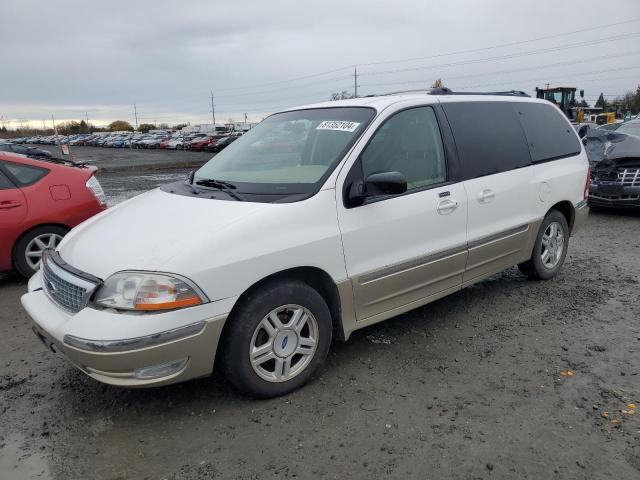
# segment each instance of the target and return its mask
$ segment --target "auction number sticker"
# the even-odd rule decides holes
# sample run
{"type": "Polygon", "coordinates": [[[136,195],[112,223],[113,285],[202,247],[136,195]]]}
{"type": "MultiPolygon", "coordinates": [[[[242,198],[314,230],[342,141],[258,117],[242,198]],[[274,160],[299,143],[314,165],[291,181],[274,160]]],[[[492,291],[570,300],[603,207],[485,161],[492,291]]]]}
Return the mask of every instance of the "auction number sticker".
{"type": "Polygon", "coordinates": [[[316,130],[331,130],[349,132],[353,132],[357,129],[360,124],[359,122],[341,121],[322,121],[316,128],[316,130]]]}

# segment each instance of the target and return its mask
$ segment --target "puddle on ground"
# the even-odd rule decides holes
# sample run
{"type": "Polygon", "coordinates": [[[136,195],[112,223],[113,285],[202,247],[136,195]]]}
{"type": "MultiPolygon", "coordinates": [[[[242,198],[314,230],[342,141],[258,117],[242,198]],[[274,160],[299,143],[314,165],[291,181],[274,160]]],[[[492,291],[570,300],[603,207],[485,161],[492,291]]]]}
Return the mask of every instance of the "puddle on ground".
{"type": "Polygon", "coordinates": [[[26,439],[22,436],[16,433],[12,433],[0,438],[0,479],[32,479],[51,480],[53,478],[44,455],[40,453],[30,453],[25,449],[26,439]]]}

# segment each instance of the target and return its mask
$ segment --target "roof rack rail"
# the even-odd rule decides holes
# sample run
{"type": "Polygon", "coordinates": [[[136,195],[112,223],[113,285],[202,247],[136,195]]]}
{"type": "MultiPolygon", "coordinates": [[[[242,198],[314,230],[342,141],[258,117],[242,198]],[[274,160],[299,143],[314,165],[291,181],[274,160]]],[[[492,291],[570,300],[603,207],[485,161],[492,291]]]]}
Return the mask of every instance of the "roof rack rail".
{"type": "Polygon", "coordinates": [[[491,92],[455,92],[448,88],[444,87],[440,87],[436,88],[419,89],[399,91],[382,94],[383,96],[410,93],[423,93],[433,95],[486,95],[507,96],[530,97],[528,94],[522,91],[515,90],[491,92]]]}

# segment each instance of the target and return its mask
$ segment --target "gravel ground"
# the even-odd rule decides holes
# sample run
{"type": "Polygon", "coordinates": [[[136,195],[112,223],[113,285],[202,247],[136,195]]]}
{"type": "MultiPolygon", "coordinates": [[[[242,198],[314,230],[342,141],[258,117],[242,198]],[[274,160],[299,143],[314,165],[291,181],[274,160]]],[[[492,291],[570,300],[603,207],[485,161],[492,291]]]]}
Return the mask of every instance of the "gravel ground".
{"type": "Polygon", "coordinates": [[[558,278],[545,282],[528,281],[513,268],[435,303],[355,333],[347,344],[334,343],[325,368],[314,381],[299,391],[277,399],[257,401],[238,396],[220,376],[152,390],[128,390],[100,385],[43,347],[29,329],[29,320],[18,303],[26,283],[11,276],[0,281],[0,479],[229,479],[307,478],[348,479],[392,478],[477,479],[640,479],[640,412],[627,405],[640,403],[640,284],[640,214],[596,211],[572,241],[565,265],[558,278]]]}

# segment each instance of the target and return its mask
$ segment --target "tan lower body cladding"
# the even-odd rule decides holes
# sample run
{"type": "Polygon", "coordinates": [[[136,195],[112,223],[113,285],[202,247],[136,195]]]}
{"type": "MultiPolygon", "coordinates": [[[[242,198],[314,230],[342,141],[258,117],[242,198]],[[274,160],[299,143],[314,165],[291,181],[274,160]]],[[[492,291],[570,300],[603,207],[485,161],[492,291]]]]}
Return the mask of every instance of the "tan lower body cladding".
{"type": "Polygon", "coordinates": [[[540,219],[451,249],[419,257],[345,280],[337,285],[340,295],[342,310],[342,332],[345,339],[355,330],[384,320],[434,301],[530,258],[542,219],[540,219]]]}

